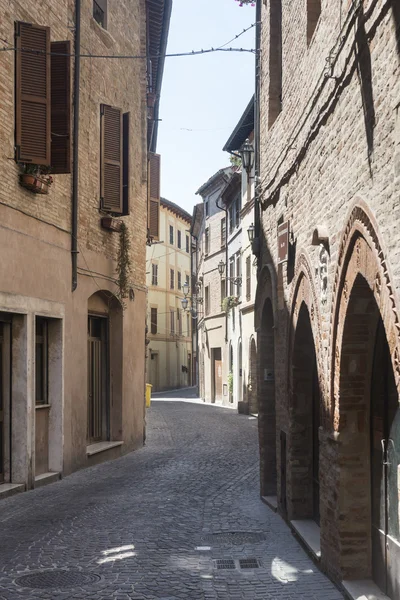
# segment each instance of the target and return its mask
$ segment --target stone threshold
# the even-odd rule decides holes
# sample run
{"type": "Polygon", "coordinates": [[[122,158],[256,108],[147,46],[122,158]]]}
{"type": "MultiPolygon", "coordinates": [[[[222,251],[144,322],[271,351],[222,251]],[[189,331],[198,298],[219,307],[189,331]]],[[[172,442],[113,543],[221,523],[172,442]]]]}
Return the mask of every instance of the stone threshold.
{"type": "Polygon", "coordinates": [[[119,446],[121,446],[125,443],[122,441],[109,441],[105,442],[100,442],[87,446],[86,451],[87,456],[92,456],[119,446]]]}
{"type": "Polygon", "coordinates": [[[292,530],[295,534],[304,544],[315,560],[319,561],[321,558],[320,535],[320,528],[315,521],[308,519],[302,520],[293,520],[289,522],[292,530]]]}
{"type": "Polygon", "coordinates": [[[277,512],[278,505],[277,500],[277,496],[262,496],[261,499],[263,503],[264,503],[275,512],[277,512]]]}
{"type": "Polygon", "coordinates": [[[0,499],[4,499],[14,495],[18,493],[26,491],[25,490],[25,484],[21,484],[3,483],[5,484],[0,484],[0,499]]]}
{"type": "Polygon", "coordinates": [[[390,600],[378,587],[372,580],[363,580],[343,581],[342,586],[344,590],[347,597],[351,600],[390,600]]]}
{"type": "Polygon", "coordinates": [[[59,480],[60,480],[61,477],[59,472],[46,472],[35,477],[35,489],[44,486],[48,484],[54,483],[59,480]]]}

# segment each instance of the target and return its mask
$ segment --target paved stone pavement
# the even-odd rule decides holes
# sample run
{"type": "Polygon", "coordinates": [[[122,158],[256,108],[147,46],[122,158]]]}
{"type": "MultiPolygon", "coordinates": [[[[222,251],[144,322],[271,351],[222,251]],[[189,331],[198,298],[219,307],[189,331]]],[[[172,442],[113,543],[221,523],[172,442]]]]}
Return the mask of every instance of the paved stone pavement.
{"type": "Polygon", "coordinates": [[[148,413],[148,435],[145,447],[123,458],[76,473],[54,484],[0,502],[0,600],[47,599],[146,600],[232,600],[246,599],[279,600],[340,600],[342,596],[333,585],[314,565],[293,537],[285,523],[258,499],[257,421],[230,410],[171,399],[167,401],[154,401],[148,413]],[[86,577],[85,581],[74,587],[32,588],[17,584],[19,576],[45,571],[62,570],[63,577],[86,577]],[[241,570],[237,561],[248,558],[259,560],[259,568],[241,570]],[[216,570],[216,559],[234,560],[232,570],[216,570]]]}

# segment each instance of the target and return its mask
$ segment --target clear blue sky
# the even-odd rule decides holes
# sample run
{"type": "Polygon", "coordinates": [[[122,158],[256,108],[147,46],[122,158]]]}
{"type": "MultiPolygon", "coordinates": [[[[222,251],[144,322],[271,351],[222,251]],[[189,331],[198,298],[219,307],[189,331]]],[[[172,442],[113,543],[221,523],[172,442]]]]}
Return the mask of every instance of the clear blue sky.
{"type": "MultiPolygon", "coordinates": [[[[192,214],[193,205],[202,200],[194,193],[216,170],[229,165],[229,155],[221,150],[245,109],[254,91],[254,55],[249,53],[232,53],[228,52],[188,57],[166,58],[162,91],[157,152],[161,154],[161,195],[178,204],[192,214]]],[[[168,52],[181,52],[220,46],[255,22],[255,8],[248,6],[241,7],[233,0],[173,0],[172,16],[169,37],[168,52]]],[[[255,27],[232,43],[232,47],[255,48],[255,27]]]]}

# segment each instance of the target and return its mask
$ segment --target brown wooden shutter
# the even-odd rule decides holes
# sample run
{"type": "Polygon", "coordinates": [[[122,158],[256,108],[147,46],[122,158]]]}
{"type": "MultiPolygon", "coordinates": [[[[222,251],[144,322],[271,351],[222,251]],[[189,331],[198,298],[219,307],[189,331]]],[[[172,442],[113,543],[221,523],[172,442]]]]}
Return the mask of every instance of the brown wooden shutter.
{"type": "Polygon", "coordinates": [[[50,28],[27,23],[17,22],[15,38],[16,44],[16,160],[49,167],[51,163],[51,93],[50,28]]]}
{"type": "Polygon", "coordinates": [[[130,180],[129,163],[129,154],[130,132],[130,113],[124,113],[123,116],[123,215],[129,215],[130,210],[129,203],[130,180]]]}
{"type": "Polygon", "coordinates": [[[151,153],[149,155],[149,204],[148,211],[149,235],[157,241],[159,238],[159,220],[160,198],[160,155],[151,153]]]}
{"type": "Polygon", "coordinates": [[[118,214],[121,214],[123,209],[122,201],[123,197],[122,189],[122,145],[122,113],[120,109],[106,105],[101,105],[101,208],[106,211],[118,214]]]}
{"type": "Polygon", "coordinates": [[[51,50],[52,54],[51,59],[51,162],[52,172],[57,174],[66,173],[71,173],[71,72],[70,68],[71,60],[71,45],[70,41],[59,41],[51,43],[51,50]]]}

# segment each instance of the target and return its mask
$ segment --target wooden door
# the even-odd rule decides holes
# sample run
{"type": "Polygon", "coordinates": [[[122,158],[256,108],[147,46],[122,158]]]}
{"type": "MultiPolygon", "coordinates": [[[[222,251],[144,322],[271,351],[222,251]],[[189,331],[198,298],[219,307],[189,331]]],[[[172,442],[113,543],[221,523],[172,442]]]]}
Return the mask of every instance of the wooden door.
{"type": "Polygon", "coordinates": [[[213,350],[213,377],[214,383],[213,398],[213,402],[219,401],[218,402],[222,401],[223,388],[222,379],[222,356],[220,347],[213,350]]]}
{"type": "Polygon", "coordinates": [[[88,442],[96,442],[108,439],[108,414],[107,373],[107,319],[99,317],[90,316],[88,320],[88,421],[87,436],[88,442]]]}

